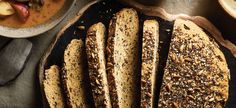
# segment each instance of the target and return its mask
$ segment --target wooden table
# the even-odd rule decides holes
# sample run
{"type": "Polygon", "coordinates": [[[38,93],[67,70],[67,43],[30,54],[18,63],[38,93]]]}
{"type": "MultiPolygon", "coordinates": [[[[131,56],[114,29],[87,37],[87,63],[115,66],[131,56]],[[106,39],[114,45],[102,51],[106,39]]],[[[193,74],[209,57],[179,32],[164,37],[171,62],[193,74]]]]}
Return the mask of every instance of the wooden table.
{"type": "MultiPolygon", "coordinates": [[[[23,108],[42,107],[41,97],[40,92],[38,81],[38,63],[41,57],[57,33],[63,26],[67,21],[74,17],[80,8],[84,5],[91,0],[78,0],[75,6],[74,5],[72,10],[62,22],[56,27],[48,32],[45,33],[36,37],[30,38],[29,39],[33,44],[32,52],[22,72],[17,79],[13,81],[9,84],[0,88],[0,104],[1,108],[13,108],[11,107],[23,108]]],[[[233,36],[236,36],[236,30],[232,30],[236,24],[236,20],[234,19],[224,12],[217,2],[217,0],[160,0],[155,3],[150,5],[155,5],[160,6],[166,9],[170,13],[185,13],[191,15],[199,15],[204,16],[210,20],[220,29],[224,36],[236,44],[236,38],[233,36]]],[[[0,38],[0,45],[11,39],[5,38],[0,38]]],[[[143,0],[138,0],[141,1],[143,0]]]]}

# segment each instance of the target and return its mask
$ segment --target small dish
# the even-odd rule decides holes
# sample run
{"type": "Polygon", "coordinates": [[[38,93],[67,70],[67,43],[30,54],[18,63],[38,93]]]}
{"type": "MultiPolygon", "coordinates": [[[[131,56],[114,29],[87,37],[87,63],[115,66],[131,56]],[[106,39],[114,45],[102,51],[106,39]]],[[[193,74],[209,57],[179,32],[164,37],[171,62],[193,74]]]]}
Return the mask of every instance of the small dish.
{"type": "Polygon", "coordinates": [[[234,18],[236,19],[236,0],[218,0],[219,3],[223,8],[226,12],[234,18]]]}
{"type": "Polygon", "coordinates": [[[18,28],[8,27],[0,25],[0,36],[2,36],[12,38],[27,38],[31,37],[36,36],[45,32],[51,29],[57,25],[66,15],[72,7],[76,0],[66,0],[66,1],[61,9],[53,16],[50,19],[43,23],[35,26],[24,28],[18,28]]]}

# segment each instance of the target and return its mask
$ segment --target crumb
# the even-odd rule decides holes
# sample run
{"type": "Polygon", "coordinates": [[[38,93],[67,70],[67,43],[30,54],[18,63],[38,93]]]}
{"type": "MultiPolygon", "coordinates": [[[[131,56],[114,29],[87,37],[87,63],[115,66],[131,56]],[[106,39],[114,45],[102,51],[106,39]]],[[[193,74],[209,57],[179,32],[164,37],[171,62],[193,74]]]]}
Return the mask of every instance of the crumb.
{"type": "Polygon", "coordinates": [[[85,30],[85,26],[78,26],[77,28],[80,30],[85,30]]]}
{"type": "Polygon", "coordinates": [[[170,29],[166,29],[167,33],[168,32],[172,31],[170,29]]]}

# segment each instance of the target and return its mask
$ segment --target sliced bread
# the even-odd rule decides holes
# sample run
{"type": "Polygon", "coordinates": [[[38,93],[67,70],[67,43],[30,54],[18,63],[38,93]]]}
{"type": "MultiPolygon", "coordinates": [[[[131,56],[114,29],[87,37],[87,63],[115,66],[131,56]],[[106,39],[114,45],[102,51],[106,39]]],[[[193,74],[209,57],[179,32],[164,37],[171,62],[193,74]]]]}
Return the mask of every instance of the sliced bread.
{"type": "Polygon", "coordinates": [[[111,104],[109,92],[107,77],[106,70],[105,48],[105,26],[101,23],[96,23],[89,28],[87,32],[86,43],[86,50],[88,63],[90,80],[92,89],[93,97],[95,103],[95,107],[100,108],[111,108],[111,104]]]}
{"type": "Polygon", "coordinates": [[[44,90],[46,98],[48,102],[50,108],[63,108],[65,107],[62,92],[60,80],[60,70],[58,66],[54,65],[52,65],[49,69],[45,70],[45,76],[43,82],[44,90]]]}
{"type": "Polygon", "coordinates": [[[68,106],[71,108],[87,108],[89,107],[88,103],[88,99],[86,95],[87,91],[88,92],[86,89],[86,84],[90,82],[89,81],[85,81],[86,72],[85,69],[85,63],[86,63],[85,49],[84,44],[82,40],[74,39],[73,39],[67,47],[64,53],[64,62],[63,79],[64,87],[66,92],[67,102],[68,106]]]}
{"type": "Polygon", "coordinates": [[[115,14],[110,23],[106,50],[107,52],[107,67],[108,79],[110,94],[113,108],[134,108],[139,106],[139,102],[141,102],[137,100],[140,99],[140,74],[138,70],[138,59],[139,55],[138,48],[138,41],[139,21],[137,12],[133,9],[131,9],[125,8],[115,14]]]}
{"type": "Polygon", "coordinates": [[[141,108],[153,108],[155,89],[156,76],[158,61],[159,58],[158,53],[159,35],[159,25],[157,21],[155,20],[146,20],[145,22],[144,20],[143,32],[142,51],[142,60],[141,79],[141,108]]]}
{"type": "Polygon", "coordinates": [[[191,21],[185,20],[177,19],[174,24],[172,36],[167,62],[165,69],[159,100],[158,106],[161,108],[167,107],[184,108],[202,107],[209,108],[222,108],[226,102],[228,98],[229,87],[228,83],[229,79],[229,70],[225,58],[223,54],[220,50],[218,45],[211,39],[207,35],[203,30],[191,21]]]}

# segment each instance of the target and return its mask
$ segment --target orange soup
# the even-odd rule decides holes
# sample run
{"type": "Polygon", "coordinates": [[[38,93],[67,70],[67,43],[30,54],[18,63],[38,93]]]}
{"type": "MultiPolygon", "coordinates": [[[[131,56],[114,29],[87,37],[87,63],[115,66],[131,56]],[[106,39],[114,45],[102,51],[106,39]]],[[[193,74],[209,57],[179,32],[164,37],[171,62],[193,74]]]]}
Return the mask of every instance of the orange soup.
{"type": "Polygon", "coordinates": [[[64,4],[65,0],[45,0],[44,3],[44,5],[40,11],[35,10],[30,8],[29,10],[30,14],[26,22],[22,22],[18,17],[17,14],[15,14],[11,16],[9,16],[3,19],[0,19],[0,25],[7,26],[7,27],[22,28],[30,27],[41,24],[47,21],[48,20],[60,10],[64,4]]]}

